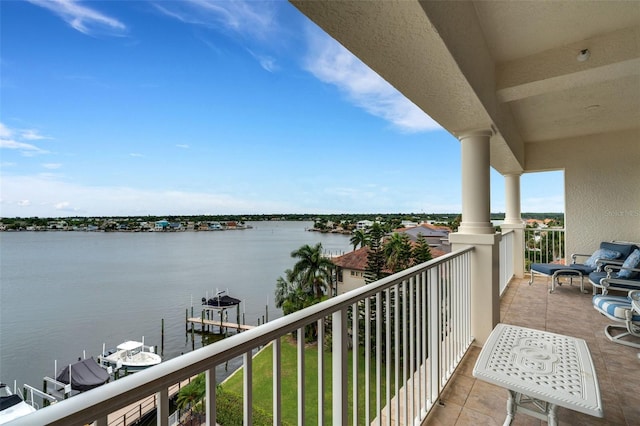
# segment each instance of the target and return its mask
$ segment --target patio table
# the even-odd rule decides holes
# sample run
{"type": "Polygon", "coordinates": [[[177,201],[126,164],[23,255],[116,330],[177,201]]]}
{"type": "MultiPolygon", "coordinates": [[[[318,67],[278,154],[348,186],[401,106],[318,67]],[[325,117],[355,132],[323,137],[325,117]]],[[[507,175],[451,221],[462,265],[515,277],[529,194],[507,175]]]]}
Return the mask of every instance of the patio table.
{"type": "Polygon", "coordinates": [[[556,408],[560,406],[597,417],[603,417],[603,409],[597,377],[590,353],[586,343],[583,339],[521,327],[503,324],[498,324],[491,333],[480,354],[473,370],[473,375],[479,379],[507,389],[509,393],[507,404],[507,417],[503,425],[510,425],[516,412],[521,412],[542,420],[546,420],[550,426],[557,425],[556,408]]]}

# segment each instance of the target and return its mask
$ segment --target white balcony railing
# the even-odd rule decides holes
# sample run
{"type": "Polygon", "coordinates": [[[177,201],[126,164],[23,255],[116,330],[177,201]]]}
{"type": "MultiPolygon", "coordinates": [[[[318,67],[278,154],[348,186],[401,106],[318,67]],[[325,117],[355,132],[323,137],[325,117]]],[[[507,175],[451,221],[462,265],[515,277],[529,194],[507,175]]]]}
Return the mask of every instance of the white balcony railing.
{"type": "Polygon", "coordinates": [[[514,246],[515,232],[511,230],[502,234],[502,236],[499,247],[500,253],[500,266],[499,287],[500,295],[502,295],[511,279],[514,275],[514,246]]]}
{"type": "Polygon", "coordinates": [[[565,229],[546,228],[542,229],[536,228],[526,228],[524,236],[525,246],[525,270],[529,270],[530,263],[567,263],[567,257],[565,243],[565,229]]]}
{"type": "Polygon", "coordinates": [[[244,424],[252,424],[253,386],[252,354],[256,348],[273,344],[273,385],[272,412],[274,424],[280,424],[282,417],[281,337],[294,332],[303,337],[306,326],[317,327],[319,342],[331,341],[329,350],[320,345],[317,365],[305,366],[304,338],[298,338],[297,385],[297,423],[336,424],[419,424],[438,400],[442,390],[472,342],[470,319],[471,247],[438,258],[368,285],[181,356],[45,408],[15,421],[12,425],[83,425],[94,422],[99,426],[106,426],[109,414],[151,395],[155,395],[158,406],[158,425],[167,425],[169,417],[168,391],[169,387],[202,372],[206,372],[206,423],[213,426],[216,421],[216,367],[238,356],[243,357],[244,379],[243,409],[244,424]],[[305,369],[314,369],[317,375],[318,397],[318,419],[305,419],[305,369]],[[348,388],[354,381],[352,400],[358,402],[358,393],[363,393],[365,402],[364,417],[349,405],[348,388]],[[324,381],[325,356],[332,364],[331,401],[324,401],[329,384],[324,381]],[[363,349],[365,354],[363,363],[354,355],[350,366],[347,358],[350,347],[363,349]],[[358,382],[357,373],[365,369],[365,380],[358,382]]]}

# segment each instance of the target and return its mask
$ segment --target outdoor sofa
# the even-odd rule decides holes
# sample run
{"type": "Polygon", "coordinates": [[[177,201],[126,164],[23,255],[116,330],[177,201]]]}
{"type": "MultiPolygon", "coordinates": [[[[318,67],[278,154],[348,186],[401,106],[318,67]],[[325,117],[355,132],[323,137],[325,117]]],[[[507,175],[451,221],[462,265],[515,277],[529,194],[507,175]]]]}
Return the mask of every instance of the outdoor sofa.
{"type": "Polygon", "coordinates": [[[604,270],[591,272],[589,275],[589,280],[593,287],[593,292],[595,295],[599,288],[604,296],[611,290],[614,290],[627,292],[631,290],[636,290],[640,289],[640,248],[636,248],[625,260],[622,265],[605,265],[604,270]]]}
{"type": "MultiPolygon", "coordinates": [[[[608,265],[615,265],[622,266],[626,259],[640,246],[637,243],[613,241],[614,242],[601,242],[598,249],[593,254],[585,254],[575,253],[571,255],[571,263],[567,265],[555,263],[532,263],[530,267],[531,277],[529,283],[530,286],[534,279],[534,274],[551,277],[551,286],[548,292],[552,293],[555,289],[556,284],[561,286],[560,277],[569,277],[571,286],[573,283],[573,278],[580,278],[580,288],[583,293],[587,293],[584,289],[584,277],[596,272],[603,271],[604,267],[608,265]],[[578,258],[586,258],[582,263],[578,263],[578,258]]],[[[594,295],[596,290],[594,286],[594,295]]]]}

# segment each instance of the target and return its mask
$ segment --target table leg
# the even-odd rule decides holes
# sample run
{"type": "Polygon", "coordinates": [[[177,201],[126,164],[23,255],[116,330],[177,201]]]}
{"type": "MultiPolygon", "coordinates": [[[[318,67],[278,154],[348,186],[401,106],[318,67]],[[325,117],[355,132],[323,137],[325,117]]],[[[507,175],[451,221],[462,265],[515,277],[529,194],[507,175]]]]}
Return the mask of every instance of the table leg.
{"type": "Polygon", "coordinates": [[[549,404],[548,411],[548,426],[557,426],[557,416],[556,412],[557,406],[554,404],[549,404]]]}
{"type": "Polygon", "coordinates": [[[515,412],[516,399],[517,393],[513,391],[509,390],[508,389],[509,395],[507,402],[507,416],[503,425],[504,426],[509,426],[512,422],[514,418],[515,412]]]}

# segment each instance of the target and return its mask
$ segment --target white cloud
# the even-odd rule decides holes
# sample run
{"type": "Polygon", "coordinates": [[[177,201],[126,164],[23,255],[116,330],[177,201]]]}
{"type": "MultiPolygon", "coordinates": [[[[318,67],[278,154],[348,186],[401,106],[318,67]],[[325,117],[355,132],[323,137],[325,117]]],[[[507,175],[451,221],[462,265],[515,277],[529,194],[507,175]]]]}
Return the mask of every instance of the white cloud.
{"type": "Polygon", "coordinates": [[[58,163],[45,163],[41,165],[47,169],[53,170],[58,169],[62,167],[62,164],[58,163]]]}
{"type": "Polygon", "coordinates": [[[0,139],[11,139],[13,135],[13,131],[5,126],[4,124],[0,122],[0,139]]]}
{"type": "Polygon", "coordinates": [[[21,139],[30,140],[35,140],[52,139],[51,137],[40,135],[38,131],[33,129],[27,129],[25,130],[21,130],[21,136],[20,134],[21,139]]]}
{"type": "Polygon", "coordinates": [[[177,144],[176,147],[183,149],[188,149],[190,148],[188,144],[177,144]]]}
{"type": "Polygon", "coordinates": [[[0,148],[5,149],[11,149],[18,150],[22,151],[22,155],[29,156],[36,154],[43,154],[49,152],[34,145],[30,144],[9,139],[0,139],[0,148]]]}
{"type": "MultiPolygon", "coordinates": [[[[252,1],[186,0],[178,2],[166,2],[158,1],[154,2],[154,6],[165,15],[184,23],[210,29],[226,35],[236,42],[240,41],[254,47],[247,50],[258,62],[262,68],[269,72],[273,72],[278,69],[276,58],[270,55],[262,53],[256,53],[255,50],[263,49],[273,42],[278,42],[283,38],[276,35],[283,27],[277,23],[277,7],[275,2],[252,1]]],[[[196,37],[213,50],[219,53],[220,49],[203,36],[196,37]]]]}
{"type": "Polygon", "coordinates": [[[91,8],[83,6],[77,0],[27,0],[31,3],[49,10],[59,16],[73,28],[82,33],[88,35],[102,34],[115,35],[122,35],[127,29],[123,23],[100,12],[91,8]]]}
{"type": "Polygon", "coordinates": [[[144,155],[139,153],[130,153],[129,155],[130,157],[139,158],[144,157],[144,155]]]}
{"type": "Polygon", "coordinates": [[[127,187],[85,186],[50,177],[32,176],[4,176],[0,181],[0,192],[2,196],[2,215],[6,217],[26,216],[55,217],[61,216],[63,211],[71,211],[78,215],[95,216],[130,216],[144,214],[168,215],[261,213],[266,212],[286,212],[296,210],[290,204],[267,201],[255,201],[217,192],[201,192],[171,191],[152,189],[146,190],[127,187]]]}
{"type": "Polygon", "coordinates": [[[66,212],[73,212],[77,213],[81,211],[80,210],[76,208],[71,207],[71,203],[67,201],[63,201],[63,202],[56,203],[54,206],[55,210],[66,212]]]}
{"type": "Polygon", "coordinates": [[[157,9],[166,15],[185,23],[197,25],[233,33],[237,35],[256,37],[261,39],[272,33],[276,27],[274,23],[275,13],[272,2],[239,1],[199,0],[184,0],[179,2],[166,2],[156,1],[154,4],[157,9]]]}
{"type": "Polygon", "coordinates": [[[45,154],[49,152],[31,143],[26,142],[19,140],[24,136],[25,132],[29,136],[37,135],[37,132],[32,130],[27,131],[18,131],[9,128],[2,123],[0,123],[0,149],[8,149],[21,151],[21,154],[25,156],[33,156],[39,154],[45,154]],[[15,138],[16,133],[20,133],[20,137],[15,138]]]}
{"type": "Polygon", "coordinates": [[[269,72],[275,72],[278,68],[276,59],[268,55],[258,54],[249,49],[249,53],[257,60],[262,68],[269,72]]]}
{"type": "Polygon", "coordinates": [[[442,129],[437,123],[383,79],[338,43],[317,28],[309,26],[307,32],[308,49],[305,66],[315,77],[324,82],[336,86],[341,92],[345,94],[349,101],[373,115],[388,121],[404,131],[415,132],[442,129]]]}

